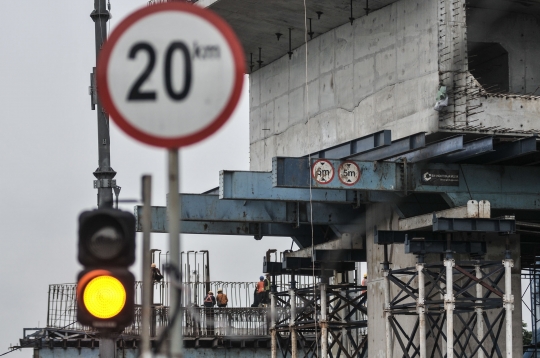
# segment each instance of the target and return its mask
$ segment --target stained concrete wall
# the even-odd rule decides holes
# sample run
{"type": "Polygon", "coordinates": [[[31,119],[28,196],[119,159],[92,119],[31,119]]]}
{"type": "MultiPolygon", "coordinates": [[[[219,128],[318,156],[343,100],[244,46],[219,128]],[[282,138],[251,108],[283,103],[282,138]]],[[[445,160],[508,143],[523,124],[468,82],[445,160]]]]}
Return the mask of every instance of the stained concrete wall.
{"type": "MultiPolygon", "coordinates": [[[[540,85],[540,63],[538,59],[540,55],[540,39],[537,35],[540,31],[540,20],[537,14],[528,14],[489,9],[470,8],[467,12],[467,33],[468,41],[475,42],[498,43],[504,47],[508,54],[510,93],[523,94],[532,94],[540,85]]],[[[540,95],[540,91],[536,91],[536,95],[540,95]]],[[[474,61],[474,57],[469,60],[474,61]]]]}
{"type": "Polygon", "coordinates": [[[271,170],[271,158],[278,155],[299,156],[375,132],[382,129],[391,129],[393,138],[398,138],[422,131],[431,132],[436,130],[438,125],[438,114],[432,109],[439,80],[437,58],[437,3],[429,0],[402,0],[354,21],[352,26],[347,23],[308,42],[307,77],[308,86],[306,91],[305,45],[296,50],[291,59],[286,56],[250,74],[250,144],[251,170],[271,170]]]}

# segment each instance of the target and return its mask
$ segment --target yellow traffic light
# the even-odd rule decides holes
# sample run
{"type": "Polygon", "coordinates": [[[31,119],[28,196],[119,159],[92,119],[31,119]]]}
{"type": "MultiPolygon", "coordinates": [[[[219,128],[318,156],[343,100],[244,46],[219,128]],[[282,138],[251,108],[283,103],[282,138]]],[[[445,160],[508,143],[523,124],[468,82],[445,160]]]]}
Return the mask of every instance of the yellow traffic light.
{"type": "Polygon", "coordinates": [[[99,276],[92,279],[87,285],[84,290],[83,297],[83,301],[85,306],[91,314],[99,318],[105,319],[114,317],[123,309],[126,299],[126,290],[119,280],[111,276],[99,276]]]}
{"type": "Polygon", "coordinates": [[[133,301],[134,295],[134,276],[125,269],[90,269],[82,272],[79,277],[77,288],[77,296],[78,308],[77,315],[79,322],[86,325],[90,325],[96,328],[109,328],[124,327],[132,322],[134,311],[133,301]]]}
{"type": "Polygon", "coordinates": [[[80,214],[79,221],[78,259],[85,269],[78,274],[77,293],[77,321],[83,325],[94,327],[103,332],[110,331],[119,332],[133,323],[135,312],[135,278],[127,268],[135,262],[135,227],[136,221],[133,214],[115,209],[109,208],[102,208],[90,211],[86,211],[80,214]]]}

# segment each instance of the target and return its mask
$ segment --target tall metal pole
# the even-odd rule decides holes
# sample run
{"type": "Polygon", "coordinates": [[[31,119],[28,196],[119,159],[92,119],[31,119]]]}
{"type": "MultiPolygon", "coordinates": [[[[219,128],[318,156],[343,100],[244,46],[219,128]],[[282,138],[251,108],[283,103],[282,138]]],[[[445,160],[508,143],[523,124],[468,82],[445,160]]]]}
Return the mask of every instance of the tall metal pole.
{"type": "Polygon", "coordinates": [[[426,358],[426,330],[425,307],[425,288],[424,267],[423,258],[421,262],[417,263],[416,267],[418,274],[418,291],[417,312],[419,316],[419,334],[420,336],[419,340],[420,352],[420,358],[426,358]]]}
{"type": "Polygon", "coordinates": [[[503,264],[505,271],[505,293],[503,298],[504,306],[506,313],[505,317],[506,329],[506,353],[505,357],[512,358],[513,354],[513,343],[512,320],[512,315],[514,307],[514,297],[511,292],[511,270],[514,265],[512,260],[508,254],[504,261],[503,259],[503,264]]]}
{"type": "MultiPolygon", "coordinates": [[[[113,207],[113,197],[112,188],[117,185],[113,179],[117,173],[110,167],[110,147],[109,120],[108,116],[104,111],[97,95],[97,91],[95,77],[95,68],[91,77],[91,82],[90,93],[92,97],[92,110],[97,106],[98,134],[98,167],[93,174],[98,179],[94,181],[94,188],[98,188],[98,208],[113,207]]],[[[107,38],[107,29],[106,25],[110,15],[107,9],[105,0],[94,0],[94,9],[90,16],[95,24],[95,38],[96,62],[103,44],[107,38]]]]}
{"type": "Polygon", "coordinates": [[[298,358],[297,345],[297,339],[296,324],[295,320],[296,316],[296,302],[295,289],[291,288],[289,291],[290,299],[290,320],[289,324],[291,344],[291,358],[298,358]]]}
{"type": "Polygon", "coordinates": [[[275,295],[276,293],[273,289],[270,294],[271,302],[271,321],[270,325],[271,339],[271,358],[277,358],[277,334],[275,326],[276,324],[276,299],[275,295]]]}
{"type": "Polygon", "coordinates": [[[143,232],[143,245],[142,249],[143,253],[143,269],[142,267],[143,287],[142,314],[142,326],[140,334],[142,341],[141,351],[143,358],[150,358],[150,322],[153,287],[153,283],[150,266],[151,264],[150,240],[151,222],[151,176],[145,174],[142,179],[143,214],[142,216],[143,232]]]}
{"type": "MultiPolygon", "coordinates": [[[[392,313],[390,307],[390,282],[389,278],[390,270],[390,264],[388,260],[388,249],[387,244],[384,244],[384,257],[383,268],[384,290],[384,311],[386,344],[385,343],[386,353],[386,357],[392,357],[393,346],[392,343],[391,325],[390,322],[392,313]]],[[[368,294],[370,292],[368,289],[368,294]]]]}
{"type": "Polygon", "coordinates": [[[326,284],[321,282],[320,287],[320,302],[321,308],[320,317],[321,339],[321,358],[328,358],[328,333],[327,310],[327,297],[326,284]]]}
{"type": "Polygon", "coordinates": [[[453,268],[456,264],[452,258],[448,258],[444,260],[444,265],[446,269],[446,291],[444,299],[444,306],[446,311],[447,331],[447,336],[446,334],[447,342],[447,348],[446,358],[454,358],[454,353],[453,348],[454,344],[453,321],[453,313],[455,304],[455,300],[453,292],[453,268]]]}
{"type": "MultiPolygon", "coordinates": [[[[482,302],[483,295],[483,291],[482,287],[479,282],[476,286],[476,296],[478,299],[476,302],[477,305],[475,309],[476,314],[477,318],[477,334],[478,340],[482,340],[484,336],[484,323],[482,302]]],[[[476,277],[479,281],[483,279],[481,268],[479,264],[475,264],[475,268],[476,277]]],[[[484,347],[483,349],[484,344],[482,344],[482,347],[478,349],[477,358],[484,358],[485,356],[484,347]]]]}
{"type": "MultiPolygon", "coordinates": [[[[169,182],[168,209],[169,239],[170,255],[170,265],[180,273],[180,214],[181,210],[179,196],[179,152],[177,148],[172,148],[168,150],[169,182]]],[[[171,283],[170,298],[170,303],[171,311],[177,314],[173,327],[170,330],[170,356],[174,358],[182,356],[182,349],[183,343],[182,330],[183,312],[181,308],[181,298],[179,292],[175,285],[180,283],[181,277],[176,278],[173,274],[172,279],[175,281],[171,283]],[[178,307],[179,311],[175,311],[178,307]]]]}
{"type": "MultiPolygon", "coordinates": [[[[112,187],[117,184],[112,180],[117,173],[110,166],[110,146],[109,123],[108,115],[104,112],[98,97],[95,78],[95,67],[91,76],[91,85],[90,89],[92,108],[93,110],[97,105],[98,133],[98,169],[93,173],[97,180],[94,181],[94,188],[98,189],[97,203],[99,208],[109,207],[113,207],[113,200],[112,187]]],[[[95,40],[96,62],[103,44],[107,38],[107,29],[106,24],[109,19],[110,15],[107,9],[105,0],[94,0],[94,9],[90,15],[95,24],[95,40]]],[[[100,340],[99,354],[101,358],[115,358],[117,333],[101,333],[100,340]]]]}

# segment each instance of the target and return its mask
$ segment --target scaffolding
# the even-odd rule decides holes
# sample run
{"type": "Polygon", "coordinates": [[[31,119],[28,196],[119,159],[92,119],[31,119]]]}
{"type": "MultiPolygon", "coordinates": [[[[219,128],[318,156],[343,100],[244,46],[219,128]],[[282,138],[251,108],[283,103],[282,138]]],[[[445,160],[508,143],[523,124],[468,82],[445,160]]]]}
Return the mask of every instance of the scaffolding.
{"type": "Polygon", "coordinates": [[[336,284],[320,283],[314,286],[298,289],[294,287],[286,291],[271,293],[271,335],[272,357],[333,357],[362,358],[367,356],[367,294],[366,287],[350,283],[336,284]]]}

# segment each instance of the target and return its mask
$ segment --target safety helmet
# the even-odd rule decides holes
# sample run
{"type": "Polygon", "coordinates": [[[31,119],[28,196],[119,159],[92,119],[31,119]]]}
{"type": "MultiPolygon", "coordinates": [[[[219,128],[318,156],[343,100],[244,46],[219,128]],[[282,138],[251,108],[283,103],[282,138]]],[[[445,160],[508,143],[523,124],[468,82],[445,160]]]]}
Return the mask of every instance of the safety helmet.
{"type": "Polygon", "coordinates": [[[153,262],[151,265],[152,268],[155,268],[156,266],[155,262],[154,264],[153,262]]]}
{"type": "Polygon", "coordinates": [[[366,278],[367,278],[367,273],[364,273],[363,277],[366,278]]]}
{"type": "Polygon", "coordinates": [[[218,293],[223,292],[223,289],[221,288],[220,287],[217,291],[218,293]]]}
{"type": "Polygon", "coordinates": [[[264,276],[260,276],[260,280],[264,280],[264,276]]]}

